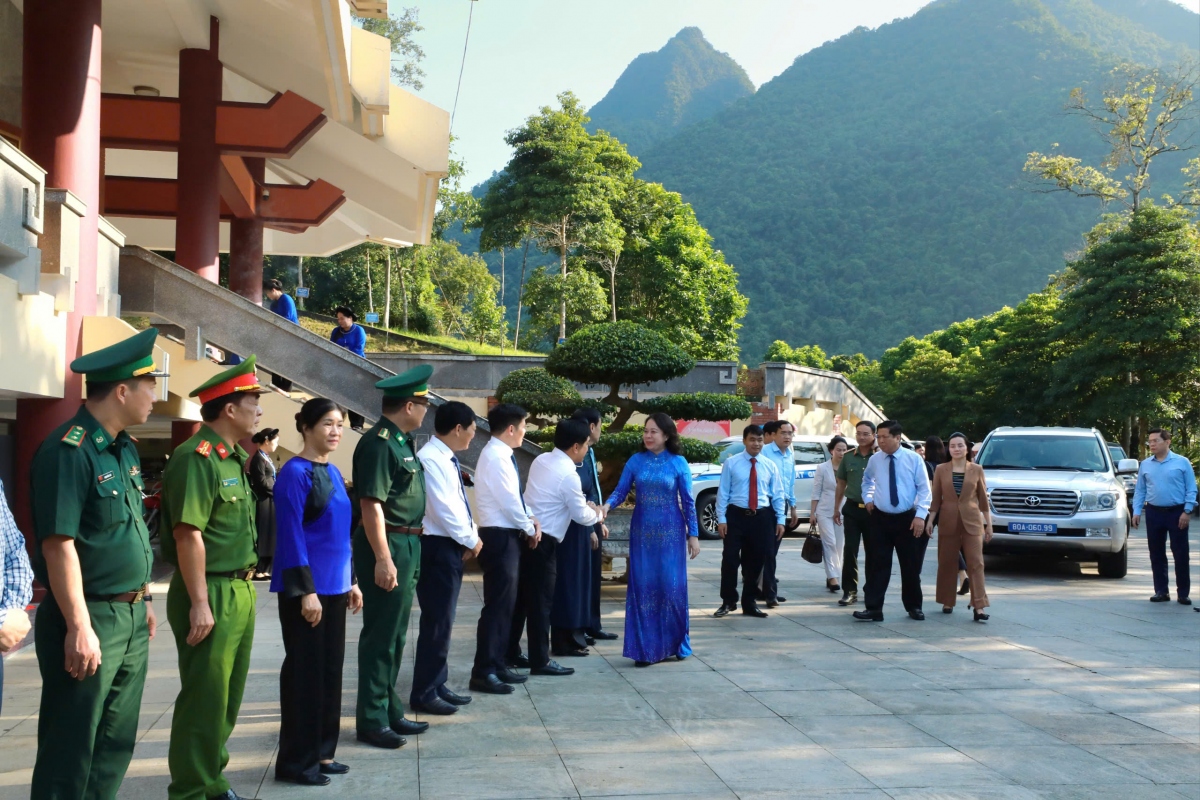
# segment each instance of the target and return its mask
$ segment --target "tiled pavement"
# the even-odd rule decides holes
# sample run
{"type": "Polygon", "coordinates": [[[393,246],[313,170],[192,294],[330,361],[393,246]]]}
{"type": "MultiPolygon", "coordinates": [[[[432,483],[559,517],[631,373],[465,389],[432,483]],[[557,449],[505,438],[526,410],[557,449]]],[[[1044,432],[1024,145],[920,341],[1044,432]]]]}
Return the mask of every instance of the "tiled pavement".
{"type": "MultiPolygon", "coordinates": [[[[535,678],[510,697],[479,696],[455,717],[434,719],[431,729],[399,751],[377,751],[354,742],[355,648],[348,647],[341,759],[353,769],[323,792],[326,796],[412,798],[564,798],[656,795],[660,798],[1026,798],[1200,799],[1200,615],[1175,603],[1152,605],[1145,541],[1132,542],[1130,575],[1122,581],[1100,579],[1093,567],[1022,559],[988,559],[992,621],[974,625],[965,606],[943,616],[931,597],[936,562],[932,548],[925,564],[927,622],[910,621],[899,606],[897,574],[882,624],[858,623],[823,590],[822,570],[799,559],[799,540],[785,541],[779,571],[787,603],[765,620],[710,617],[716,606],[720,542],[706,542],[690,570],[694,658],[639,670],[621,656],[621,642],[601,643],[598,655],[568,661],[578,670],[571,678],[535,678]]],[[[258,629],[246,700],[232,741],[229,775],[241,794],[264,798],[313,798],[323,794],[272,780],[278,723],[277,684],[282,648],[274,603],[261,585],[258,629]]],[[[154,643],[138,746],[121,797],[162,798],[167,782],[166,754],[176,677],[171,636],[164,630],[154,643]]],[[[7,660],[0,737],[0,798],[27,797],[35,746],[38,676],[31,647],[7,660]]],[[[463,586],[451,654],[451,686],[465,690],[480,602],[481,579],[474,573],[463,586]]],[[[624,587],[605,584],[605,627],[623,630],[624,587]]],[[[416,614],[400,688],[407,697],[416,614]]],[[[358,618],[352,618],[349,636],[357,638],[358,618]]]]}

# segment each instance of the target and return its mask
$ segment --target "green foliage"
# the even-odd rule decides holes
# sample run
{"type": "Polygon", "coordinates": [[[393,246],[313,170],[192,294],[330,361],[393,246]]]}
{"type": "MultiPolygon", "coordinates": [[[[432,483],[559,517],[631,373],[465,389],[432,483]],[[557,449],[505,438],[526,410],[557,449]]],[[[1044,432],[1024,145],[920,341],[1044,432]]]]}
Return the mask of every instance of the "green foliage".
{"type": "Polygon", "coordinates": [[[464,162],[454,156],[454,144],[457,137],[450,136],[450,156],[448,162],[448,174],[439,184],[437,209],[435,213],[432,231],[433,237],[439,239],[445,238],[447,230],[456,224],[461,228],[469,229],[478,223],[479,202],[472,192],[463,188],[462,181],[465,174],[464,162]]]}
{"type": "Polygon", "coordinates": [[[677,420],[706,420],[717,421],[747,419],[752,415],[751,403],[735,395],[704,392],[696,392],[688,394],[666,395],[642,401],[639,410],[646,414],[661,412],[677,420]]]}
{"type": "Polygon", "coordinates": [[[364,18],[359,21],[363,29],[381,35],[390,40],[392,53],[391,66],[391,75],[398,86],[408,86],[418,91],[423,89],[422,79],[426,74],[419,66],[425,55],[424,51],[413,39],[414,34],[423,31],[424,27],[419,24],[419,9],[415,7],[404,8],[400,17],[390,13],[387,19],[364,18]]]}
{"type": "Polygon", "coordinates": [[[546,417],[560,418],[569,415],[583,404],[582,397],[570,380],[549,374],[544,368],[535,367],[512,371],[497,384],[495,396],[499,403],[511,403],[521,406],[534,417],[535,424],[545,421],[546,417]]]}
{"type": "Polygon", "coordinates": [[[537,268],[529,278],[525,286],[524,303],[529,315],[527,326],[522,329],[522,340],[528,346],[552,346],[558,339],[562,302],[566,301],[566,318],[568,335],[581,328],[606,319],[609,311],[607,293],[596,275],[584,269],[570,270],[565,279],[559,272],[544,268],[537,268]]]}
{"type": "MultiPolygon", "coordinates": [[[[597,459],[605,463],[605,471],[609,472],[610,462],[618,462],[622,464],[630,457],[641,449],[642,432],[640,428],[628,428],[616,433],[604,433],[594,447],[597,459]]],[[[690,463],[712,463],[719,457],[719,452],[715,445],[694,438],[680,437],[681,455],[690,463]]]]}
{"type": "Polygon", "coordinates": [[[440,314],[442,331],[459,335],[468,340],[483,343],[497,344],[504,341],[506,323],[503,318],[503,309],[496,304],[498,283],[480,257],[463,255],[452,242],[437,241],[429,245],[416,249],[415,260],[427,274],[437,294],[437,308],[440,314]]]}
{"type": "Polygon", "coordinates": [[[809,345],[793,348],[783,341],[776,339],[768,349],[763,361],[783,362],[820,369],[828,370],[833,368],[833,362],[819,345],[809,345]]]}
{"type": "Polygon", "coordinates": [[[617,386],[645,384],[686,375],[696,363],[683,349],[669,341],[661,334],[631,322],[620,321],[615,323],[602,323],[583,328],[554,350],[546,360],[546,371],[584,384],[617,386]]]}

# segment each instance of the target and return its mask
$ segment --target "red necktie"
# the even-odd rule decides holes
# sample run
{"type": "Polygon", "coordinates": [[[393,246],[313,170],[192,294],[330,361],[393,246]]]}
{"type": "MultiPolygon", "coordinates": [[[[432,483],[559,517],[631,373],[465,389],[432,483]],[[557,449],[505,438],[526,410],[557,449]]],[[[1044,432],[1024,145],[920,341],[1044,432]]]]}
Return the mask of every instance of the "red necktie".
{"type": "Polygon", "coordinates": [[[750,458],[749,488],[749,509],[755,512],[758,508],[758,491],[756,465],[756,458],[750,458]]]}

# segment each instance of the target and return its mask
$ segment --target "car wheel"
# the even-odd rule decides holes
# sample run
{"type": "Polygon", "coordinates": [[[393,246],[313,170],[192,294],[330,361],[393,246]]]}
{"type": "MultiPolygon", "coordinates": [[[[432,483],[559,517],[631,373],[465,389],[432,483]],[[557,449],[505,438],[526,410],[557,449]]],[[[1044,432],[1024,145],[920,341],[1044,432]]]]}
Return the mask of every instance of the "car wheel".
{"type": "Polygon", "coordinates": [[[716,502],[716,491],[709,491],[701,494],[696,501],[696,510],[700,539],[719,539],[720,537],[717,531],[716,502]]]}
{"type": "Polygon", "coordinates": [[[1114,554],[1101,556],[1098,562],[1098,572],[1101,577],[1116,579],[1120,579],[1126,577],[1127,571],[1127,557],[1128,545],[1127,541],[1120,551],[1114,554]]]}

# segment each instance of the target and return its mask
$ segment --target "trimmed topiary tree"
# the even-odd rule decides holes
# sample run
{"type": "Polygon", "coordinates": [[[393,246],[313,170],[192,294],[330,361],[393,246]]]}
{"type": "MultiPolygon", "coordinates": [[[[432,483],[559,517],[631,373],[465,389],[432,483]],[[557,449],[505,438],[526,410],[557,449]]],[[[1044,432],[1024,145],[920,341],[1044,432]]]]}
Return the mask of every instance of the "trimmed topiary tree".
{"type": "Polygon", "coordinates": [[[529,422],[541,428],[549,424],[550,419],[569,415],[584,402],[571,381],[551,374],[541,367],[514,370],[500,380],[495,391],[495,397],[499,403],[512,403],[523,407],[530,415],[529,422]]]}

